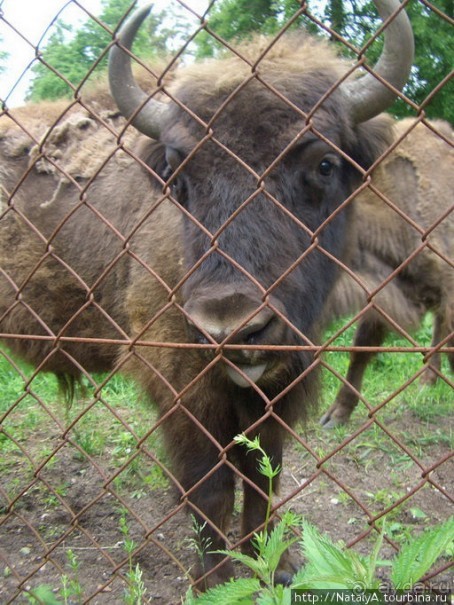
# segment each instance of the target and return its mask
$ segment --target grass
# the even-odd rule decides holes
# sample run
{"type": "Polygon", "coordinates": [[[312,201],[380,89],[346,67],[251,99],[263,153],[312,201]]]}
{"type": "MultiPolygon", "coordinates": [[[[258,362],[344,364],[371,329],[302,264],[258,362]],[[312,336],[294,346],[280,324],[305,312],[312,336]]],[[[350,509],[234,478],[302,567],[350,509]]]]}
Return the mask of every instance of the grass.
{"type": "MultiPolygon", "coordinates": [[[[108,455],[115,467],[126,467],[116,480],[117,488],[123,483],[140,497],[142,490],[165,487],[168,483],[159,466],[143,460],[145,455],[134,456],[138,439],[142,439],[155,420],[154,412],[143,401],[135,386],[117,374],[111,378],[102,391],[99,401],[92,406],[90,396],[70,408],[62,403],[57,381],[51,374],[39,374],[24,388],[24,384],[33,374],[31,368],[10,358],[7,352],[0,350],[0,419],[4,414],[0,436],[0,473],[15,470],[22,443],[26,443],[29,456],[29,471],[44,461],[52,451],[49,447],[49,434],[59,435],[67,427],[72,426],[69,436],[77,446],[73,454],[80,459],[108,455]],[[116,411],[114,416],[107,407],[116,411]]],[[[440,379],[434,387],[421,387],[417,379],[385,405],[376,416],[382,421],[391,424],[397,419],[410,413],[420,421],[418,431],[402,435],[418,456],[429,446],[437,444],[453,448],[453,435],[444,429],[443,420],[451,412],[452,394],[450,386],[440,379]]],[[[363,394],[372,405],[376,405],[397,391],[400,385],[416,374],[421,366],[421,355],[412,353],[379,353],[369,367],[364,378],[363,394]]],[[[371,452],[386,452],[395,467],[404,467],[410,459],[385,436],[378,427],[373,426],[349,446],[349,455],[363,465],[371,464],[371,452]]],[[[316,451],[322,457],[351,433],[351,425],[328,431],[320,428],[315,420],[311,427],[316,451]]],[[[329,370],[323,370],[322,411],[334,401],[340,382],[329,370]]],[[[331,352],[325,355],[324,360],[339,373],[345,376],[349,357],[348,353],[331,352]]],[[[420,344],[429,344],[431,339],[431,317],[427,318],[415,337],[420,344]]],[[[360,402],[352,417],[352,426],[357,426],[367,420],[365,406],[360,402]]],[[[340,335],[333,344],[346,346],[353,341],[354,325],[340,335]]],[[[391,334],[385,345],[405,347],[408,341],[391,334]]],[[[146,446],[163,452],[159,437],[153,434],[146,442],[146,446]]],[[[346,322],[336,322],[329,333],[336,333],[346,322]]],[[[95,377],[96,383],[101,383],[104,376],[95,377]]],[[[443,368],[447,372],[447,360],[443,359],[443,368]]],[[[52,464],[52,457],[47,464],[52,464]]]]}
{"type": "MultiPolygon", "coordinates": [[[[384,352],[378,354],[369,366],[364,377],[362,393],[371,404],[376,405],[395,394],[399,387],[415,376],[422,366],[422,353],[388,353],[384,352]]],[[[452,412],[452,388],[440,378],[435,386],[421,386],[418,377],[401,393],[395,395],[391,405],[385,405],[385,419],[392,419],[392,415],[398,415],[408,409],[421,420],[433,422],[452,412]]],[[[326,409],[334,400],[341,383],[329,370],[323,370],[322,408],[326,409]]],[[[329,352],[323,358],[329,365],[343,376],[346,376],[349,360],[349,353],[329,352]]],[[[432,317],[427,315],[420,329],[413,336],[421,346],[430,346],[432,333],[432,317]]],[[[353,341],[355,325],[346,330],[332,343],[336,346],[349,346],[353,341]]],[[[395,334],[390,334],[383,346],[396,347],[407,347],[411,344],[406,339],[395,334]]],[[[333,334],[348,323],[342,320],[334,323],[327,335],[333,334]]],[[[354,413],[354,418],[359,414],[365,415],[365,406],[360,401],[354,413]]],[[[442,369],[449,377],[448,360],[442,355],[442,369]]]]}
{"type": "MultiPolygon", "coordinates": [[[[454,436],[446,422],[447,417],[452,417],[452,388],[440,378],[434,386],[422,386],[417,377],[402,392],[398,392],[400,386],[415,377],[422,366],[422,355],[418,353],[395,353],[379,352],[369,365],[364,377],[362,393],[371,406],[378,406],[384,401],[390,399],[376,414],[377,419],[393,430],[396,425],[400,425],[398,435],[416,456],[422,456],[429,446],[454,447],[454,436]],[[402,428],[404,418],[412,418],[411,427],[407,432],[402,428]]],[[[371,453],[383,453],[394,472],[411,465],[411,460],[375,423],[355,439],[345,450],[351,458],[367,470],[368,465],[380,463],[380,457],[371,453]]],[[[313,447],[322,458],[347,438],[355,428],[360,428],[368,419],[368,411],[365,405],[360,401],[352,415],[349,425],[327,430],[319,426],[317,417],[310,426],[313,447]]],[[[330,369],[323,369],[320,415],[333,403],[342,384],[330,369]]],[[[330,352],[324,355],[324,361],[342,376],[346,376],[350,353],[330,352]]],[[[427,316],[423,324],[414,337],[421,346],[430,345],[432,328],[431,317],[427,316]]],[[[333,342],[334,346],[347,346],[352,343],[355,329],[352,325],[333,342]]],[[[405,338],[390,334],[383,346],[404,347],[410,345],[405,338]]],[[[448,377],[452,377],[446,357],[442,355],[442,370],[448,377]]],[[[347,321],[337,321],[326,335],[335,334],[347,321]]]]}
{"type": "MultiPolygon", "coordinates": [[[[66,406],[61,397],[56,379],[48,374],[37,375],[28,383],[33,373],[31,368],[10,358],[6,350],[0,350],[0,471],[3,492],[10,501],[19,498],[15,506],[20,510],[27,504],[21,494],[26,493],[40,503],[46,514],[58,509],[71,487],[64,471],[67,458],[59,458],[62,436],[67,440],[65,446],[82,474],[89,468],[88,459],[102,460],[101,464],[115,477],[111,485],[120,495],[135,499],[149,497],[150,491],[167,489],[170,483],[161,468],[147,454],[151,451],[161,462],[166,460],[159,433],[147,434],[156,420],[155,414],[131,383],[119,376],[112,377],[102,390],[99,400],[93,401],[92,390],[85,396],[79,395],[73,407],[66,406]],[[42,467],[45,473],[53,477],[51,491],[42,483],[33,484],[36,469],[42,467]],[[139,440],[144,440],[139,451],[137,447],[139,440]]],[[[432,387],[421,387],[416,379],[377,413],[377,418],[393,430],[399,425],[399,436],[416,456],[423,456],[431,448],[453,448],[453,437],[445,420],[452,411],[452,391],[443,380],[432,387]],[[406,418],[414,419],[410,424],[401,421],[406,418]]],[[[367,474],[372,467],[385,466],[388,470],[388,486],[363,495],[371,511],[378,513],[403,496],[402,475],[413,463],[410,457],[392,442],[378,426],[372,425],[342,450],[342,454],[367,474]]],[[[412,353],[391,354],[380,353],[370,365],[364,380],[363,394],[374,407],[396,392],[400,385],[416,374],[421,366],[421,355],[412,353]]],[[[303,432],[321,458],[344,442],[353,431],[367,421],[367,411],[361,402],[354,412],[350,426],[324,430],[315,419],[303,432]]],[[[425,512],[414,505],[410,508],[404,503],[405,515],[400,507],[388,514],[387,534],[399,543],[409,538],[413,521],[423,527],[428,523],[425,512]]],[[[128,592],[124,596],[124,602],[139,602],[137,598],[145,589],[141,570],[130,558],[127,573],[128,592]]],[[[59,602],[72,602],[77,588],[77,560],[66,562],[69,570],[66,578],[62,577],[59,602]]],[[[340,383],[332,373],[326,370],[322,374],[321,413],[333,402],[340,383]]],[[[340,374],[346,375],[349,353],[327,353],[324,360],[340,374]]],[[[57,540],[62,530],[43,520],[40,531],[45,541],[57,540]]],[[[431,324],[428,317],[415,337],[422,345],[430,344],[431,324]]],[[[354,328],[350,328],[336,340],[335,345],[349,345],[352,341],[354,328]]],[[[340,506],[350,507],[350,496],[341,490],[333,493],[340,506]]],[[[391,335],[385,344],[390,346],[406,346],[407,340],[391,335]]],[[[310,455],[301,448],[298,452],[302,463],[310,455]]],[[[96,383],[101,384],[105,376],[93,376],[96,383]]],[[[449,375],[447,360],[443,359],[443,370],[449,375]]],[[[336,331],[343,325],[339,321],[331,330],[336,331]]],[[[125,538],[128,525],[123,524],[125,538]]],[[[324,489],[333,489],[328,483],[324,489]]]]}
{"type": "MultiPolygon", "coordinates": [[[[114,480],[116,489],[134,491],[140,497],[140,487],[145,486],[147,490],[157,487],[166,489],[168,482],[160,467],[150,461],[145,454],[137,454],[137,441],[146,437],[146,433],[153,425],[156,419],[155,413],[143,400],[134,385],[118,375],[113,376],[102,390],[102,394],[94,405],[90,394],[70,407],[63,402],[57,381],[52,374],[37,374],[24,391],[24,383],[34,373],[30,367],[15,360],[12,366],[8,353],[0,349],[0,472],[5,478],[5,491],[11,499],[26,480],[30,481],[36,468],[45,463],[47,470],[57,463],[57,457],[51,456],[57,447],[56,443],[62,434],[69,430],[67,434],[68,443],[73,447],[72,456],[81,462],[90,457],[107,456],[116,468],[126,467],[114,480]],[[17,465],[18,457],[21,461],[23,478],[18,479],[17,465]]],[[[159,457],[163,457],[163,449],[159,436],[152,434],[144,443],[146,447],[159,452],[159,457]]],[[[95,381],[100,384],[105,376],[94,376],[95,381]]]]}
{"type": "MultiPolygon", "coordinates": [[[[52,374],[37,374],[27,387],[29,394],[24,391],[24,383],[32,374],[31,367],[10,358],[7,351],[0,349],[0,414],[13,410],[6,420],[17,429],[32,429],[40,424],[43,414],[49,416],[46,406],[59,418],[69,423],[80,411],[79,406],[74,410],[63,408],[57,381],[52,374]],[[60,410],[67,414],[66,420],[62,414],[60,410]]],[[[369,367],[364,380],[363,394],[374,406],[394,393],[398,387],[415,375],[421,367],[422,357],[420,353],[379,353],[369,367]]],[[[421,387],[417,379],[384,408],[388,417],[399,414],[405,408],[415,414],[420,420],[432,422],[445,416],[451,410],[452,394],[450,386],[440,379],[435,386],[421,387]]],[[[114,407],[137,412],[137,402],[141,403],[141,397],[135,387],[119,375],[114,375],[102,390],[101,400],[114,407]]],[[[77,429],[89,453],[100,453],[105,445],[100,435],[94,434],[94,420],[100,409],[95,406],[93,416],[89,411],[77,422],[77,429]]],[[[329,370],[324,370],[321,409],[326,409],[334,400],[341,383],[329,370]]],[[[325,354],[324,359],[333,369],[345,376],[348,367],[349,353],[332,352],[325,354]]],[[[413,337],[422,345],[429,345],[431,338],[431,317],[427,316],[421,328],[413,337]]],[[[347,346],[352,343],[355,326],[351,326],[334,341],[334,346],[347,346]]],[[[384,346],[408,346],[406,339],[390,334],[384,346]]],[[[348,322],[338,321],[326,334],[333,334],[348,322]]],[[[364,415],[365,408],[360,402],[354,416],[364,415]]],[[[443,370],[449,375],[447,360],[443,357],[443,370]]],[[[104,376],[94,376],[96,383],[101,383],[104,376]]],[[[142,422],[136,422],[134,430],[140,430],[142,422]]],[[[125,447],[129,438],[124,435],[125,447]]],[[[119,448],[123,447],[118,436],[119,448]]]]}

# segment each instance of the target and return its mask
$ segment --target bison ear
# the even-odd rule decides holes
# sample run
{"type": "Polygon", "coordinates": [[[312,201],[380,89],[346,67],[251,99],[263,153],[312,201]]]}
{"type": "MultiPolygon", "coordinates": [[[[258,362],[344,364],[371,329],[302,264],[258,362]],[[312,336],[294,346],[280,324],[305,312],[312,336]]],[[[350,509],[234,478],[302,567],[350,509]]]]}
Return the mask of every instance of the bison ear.
{"type": "Polygon", "coordinates": [[[349,155],[354,160],[364,169],[368,169],[386,150],[391,144],[393,140],[393,128],[394,120],[389,116],[385,114],[381,115],[368,121],[361,123],[355,127],[355,140],[350,147],[349,155]]]}
{"type": "Polygon", "coordinates": [[[137,155],[158,175],[165,181],[169,176],[169,166],[166,157],[166,148],[162,143],[148,139],[143,139],[142,144],[138,150],[137,155]]]}

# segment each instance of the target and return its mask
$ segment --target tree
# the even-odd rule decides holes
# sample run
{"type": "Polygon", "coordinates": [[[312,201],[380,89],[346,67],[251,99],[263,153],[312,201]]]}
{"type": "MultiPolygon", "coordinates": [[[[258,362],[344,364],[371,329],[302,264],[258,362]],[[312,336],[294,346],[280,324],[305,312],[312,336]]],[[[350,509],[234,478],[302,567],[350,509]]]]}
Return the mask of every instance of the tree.
{"type": "MultiPolygon", "coordinates": [[[[404,92],[414,103],[423,108],[429,118],[442,118],[454,123],[454,108],[452,104],[452,97],[454,90],[454,82],[448,82],[432,97],[432,92],[451,72],[454,53],[454,40],[452,34],[452,27],[448,20],[421,2],[410,2],[406,7],[413,29],[415,40],[415,53],[414,66],[404,92]]],[[[358,48],[362,47],[379,27],[380,23],[374,4],[370,1],[363,3],[353,0],[331,0],[330,4],[344,1],[344,14],[345,18],[341,27],[332,22],[333,29],[358,48]]],[[[415,110],[403,101],[397,100],[390,110],[397,118],[415,114],[415,110]]],[[[373,44],[366,54],[370,64],[374,64],[382,50],[382,42],[373,44]]],[[[448,17],[452,17],[453,0],[438,0],[437,8],[448,17]]],[[[322,18],[330,20],[329,7],[322,18]]]]}
{"type": "MultiPolygon", "coordinates": [[[[224,40],[245,39],[253,33],[267,29],[267,22],[275,20],[277,11],[272,0],[225,0],[214,5],[209,15],[209,29],[224,40]]],[[[196,53],[198,57],[213,56],[219,48],[216,38],[211,36],[209,32],[202,32],[197,39],[198,49],[196,53]]]]}
{"type": "MultiPolygon", "coordinates": [[[[5,51],[1,50],[0,51],[0,74],[4,72],[6,69],[5,62],[10,54],[5,51]]],[[[4,43],[3,42],[3,38],[0,37],[0,44],[4,43]]]]}
{"type": "MultiPolygon", "coordinates": [[[[73,95],[74,91],[71,85],[78,87],[94,74],[94,78],[106,71],[108,48],[112,38],[109,30],[113,31],[131,6],[131,0],[103,0],[101,14],[99,19],[106,27],[102,26],[90,19],[77,30],[72,26],[59,20],[42,53],[41,60],[33,66],[34,77],[27,96],[27,100],[38,101],[44,99],[53,99],[73,95]]],[[[137,35],[133,51],[140,57],[151,57],[165,51],[168,32],[161,32],[160,27],[165,13],[152,13],[137,35]]]]}
{"type": "MultiPolygon", "coordinates": [[[[454,38],[452,34],[452,25],[436,13],[421,3],[410,3],[408,11],[413,25],[416,51],[415,60],[415,68],[405,91],[412,100],[423,107],[429,117],[440,117],[454,123],[454,107],[452,100],[454,93],[454,82],[452,78],[431,98],[428,106],[423,106],[436,87],[452,72],[452,61],[454,54],[454,38]]],[[[453,18],[453,0],[437,0],[437,7],[449,17],[453,18]]],[[[399,115],[404,115],[406,111],[400,109],[404,103],[398,103],[395,111],[399,115]]]]}
{"type": "Polygon", "coordinates": [[[338,31],[343,31],[346,25],[347,15],[346,16],[343,0],[331,0],[327,5],[325,13],[330,22],[330,26],[333,30],[338,31]]]}
{"type": "MultiPolygon", "coordinates": [[[[415,104],[422,106],[427,115],[432,118],[439,117],[454,122],[454,106],[452,100],[454,84],[448,81],[435,95],[430,96],[432,92],[451,72],[454,53],[454,41],[450,23],[439,14],[421,2],[409,2],[407,9],[414,31],[416,47],[415,64],[404,92],[415,104]]],[[[208,30],[196,37],[197,49],[196,55],[200,57],[215,55],[222,47],[209,32],[213,32],[223,40],[246,39],[256,32],[274,34],[297,11],[298,3],[294,0],[219,0],[208,14],[208,30]]],[[[360,50],[381,25],[375,6],[370,0],[328,0],[326,4],[313,0],[309,5],[308,12],[360,50]]],[[[415,114],[415,109],[402,101],[396,101],[390,111],[398,117],[415,114]]],[[[293,27],[304,28],[318,35],[328,35],[307,18],[301,18],[294,23],[293,27]]],[[[382,49],[382,41],[376,41],[365,54],[371,64],[375,63],[382,49]]],[[[437,10],[452,18],[454,0],[437,0],[437,10]]],[[[336,41],[343,55],[354,57],[343,43],[336,41]]]]}

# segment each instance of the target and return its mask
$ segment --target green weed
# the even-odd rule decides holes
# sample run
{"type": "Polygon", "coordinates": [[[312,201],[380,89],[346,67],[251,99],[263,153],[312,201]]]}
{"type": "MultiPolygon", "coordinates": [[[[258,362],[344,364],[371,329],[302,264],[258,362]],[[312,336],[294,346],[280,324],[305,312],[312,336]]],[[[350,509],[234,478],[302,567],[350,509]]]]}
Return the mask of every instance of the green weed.
{"type": "Polygon", "coordinates": [[[206,526],[206,522],[202,524],[198,523],[196,517],[192,515],[192,526],[194,537],[186,538],[185,541],[187,545],[195,551],[200,563],[202,576],[207,572],[204,565],[205,556],[211,549],[212,543],[210,538],[205,538],[203,533],[206,526]]]}
{"type": "Polygon", "coordinates": [[[412,536],[402,547],[392,561],[379,561],[379,554],[385,533],[384,525],[369,556],[363,556],[350,549],[346,549],[341,545],[336,545],[326,536],[320,534],[316,528],[303,521],[303,536],[301,544],[307,563],[295,576],[292,587],[305,590],[318,589],[379,589],[382,581],[377,574],[378,567],[390,566],[392,587],[396,590],[410,590],[430,569],[443,554],[454,539],[454,516],[445,523],[429,529],[417,537],[412,536]]]}
{"type": "MultiPolygon", "coordinates": [[[[368,556],[362,555],[342,544],[335,544],[328,536],[321,534],[315,526],[291,513],[286,513],[278,524],[268,534],[265,530],[255,535],[256,558],[230,551],[220,551],[247,567],[254,574],[253,578],[232,579],[227,583],[217,586],[198,596],[190,590],[186,596],[185,605],[251,605],[255,603],[262,605],[286,605],[290,603],[292,590],[309,591],[319,589],[349,590],[353,591],[369,589],[379,591],[383,584],[377,572],[380,567],[386,566],[391,568],[390,577],[394,590],[410,590],[431,568],[442,554],[454,551],[454,516],[442,525],[430,528],[417,537],[410,535],[392,561],[380,560],[379,555],[385,535],[385,520],[368,556]],[[296,540],[295,536],[288,537],[292,528],[299,528],[303,531],[300,544],[306,563],[295,575],[291,586],[274,585],[274,573],[283,554],[296,540]]],[[[257,439],[251,441],[242,435],[237,441],[263,454],[259,467],[272,485],[272,479],[277,470],[272,468],[270,460],[260,447],[257,439]]],[[[383,493],[384,502],[388,502],[388,496],[383,493]]],[[[419,510],[414,513],[420,515],[425,513],[419,510]]]]}
{"type": "Polygon", "coordinates": [[[69,568],[71,573],[62,575],[61,581],[62,583],[61,594],[64,601],[65,605],[75,602],[77,603],[82,602],[83,596],[83,592],[79,577],[80,564],[76,556],[72,550],[68,549],[66,553],[69,568]]]}
{"type": "Polygon", "coordinates": [[[128,524],[125,510],[123,510],[120,519],[120,530],[123,535],[123,546],[128,558],[128,570],[126,573],[127,587],[124,593],[124,601],[125,605],[141,605],[146,592],[146,589],[142,577],[142,571],[139,564],[133,565],[133,554],[137,546],[130,534],[130,529],[128,524]]]}
{"type": "Polygon", "coordinates": [[[62,585],[59,589],[54,591],[50,586],[43,584],[32,590],[25,596],[31,605],[77,605],[83,603],[83,590],[80,582],[79,575],[80,564],[76,556],[72,550],[68,549],[66,553],[68,573],[62,574],[60,580],[62,585]]]}
{"type": "Polygon", "coordinates": [[[147,488],[152,490],[155,489],[167,489],[169,486],[169,481],[163,471],[161,467],[154,463],[149,469],[147,473],[143,477],[143,481],[147,488]]]}
{"type": "Polygon", "coordinates": [[[54,593],[51,587],[43,584],[25,594],[25,597],[30,605],[62,605],[62,603],[57,597],[54,593]]]}

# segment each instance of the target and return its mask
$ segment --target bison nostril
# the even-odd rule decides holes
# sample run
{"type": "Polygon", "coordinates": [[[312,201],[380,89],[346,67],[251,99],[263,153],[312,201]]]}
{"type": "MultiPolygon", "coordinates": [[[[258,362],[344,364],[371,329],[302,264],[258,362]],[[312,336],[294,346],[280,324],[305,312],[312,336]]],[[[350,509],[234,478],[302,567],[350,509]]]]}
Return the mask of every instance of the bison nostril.
{"type": "Polygon", "coordinates": [[[246,344],[253,345],[258,344],[263,341],[266,336],[267,330],[268,325],[264,327],[251,333],[246,335],[244,338],[244,344],[246,344]]]}
{"type": "Polygon", "coordinates": [[[244,345],[281,344],[285,333],[285,325],[279,315],[280,307],[276,310],[264,304],[261,300],[246,293],[237,292],[229,290],[225,294],[221,290],[216,296],[210,293],[206,294],[192,295],[184,305],[185,317],[191,342],[207,345],[225,344],[234,345],[244,345]]]}
{"type": "Polygon", "coordinates": [[[200,332],[199,331],[195,331],[197,332],[194,335],[194,340],[196,344],[206,345],[211,343],[210,342],[207,337],[200,332]]]}
{"type": "Polygon", "coordinates": [[[191,323],[188,323],[188,334],[190,341],[196,344],[205,345],[212,344],[212,342],[207,335],[204,334],[198,327],[191,323]]]}
{"type": "Polygon", "coordinates": [[[249,335],[248,335],[245,340],[245,344],[252,345],[258,344],[257,343],[257,337],[256,333],[254,333],[249,335]]]}
{"type": "Polygon", "coordinates": [[[267,312],[262,314],[252,321],[241,330],[238,332],[238,340],[245,344],[253,345],[256,344],[261,344],[268,341],[269,345],[276,331],[274,328],[277,326],[278,320],[276,316],[267,312]]]}

